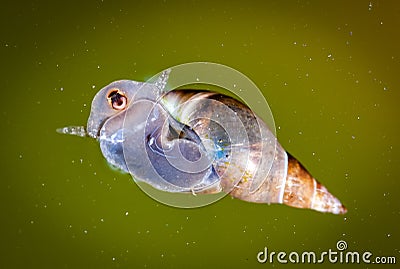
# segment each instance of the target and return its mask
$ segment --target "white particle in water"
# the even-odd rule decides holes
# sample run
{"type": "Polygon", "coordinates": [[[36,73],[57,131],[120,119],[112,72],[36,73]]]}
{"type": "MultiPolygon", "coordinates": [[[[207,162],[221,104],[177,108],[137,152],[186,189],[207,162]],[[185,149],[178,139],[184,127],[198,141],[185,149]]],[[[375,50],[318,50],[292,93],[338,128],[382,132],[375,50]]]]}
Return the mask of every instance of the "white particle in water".
{"type": "Polygon", "coordinates": [[[128,216],[129,214],[128,210],[126,213],[125,211],[125,216],[128,216]]]}
{"type": "Polygon", "coordinates": [[[82,231],[86,234],[89,232],[86,230],[82,231]]]}
{"type": "Polygon", "coordinates": [[[112,261],[115,261],[117,259],[114,257],[112,257],[112,261]]]}

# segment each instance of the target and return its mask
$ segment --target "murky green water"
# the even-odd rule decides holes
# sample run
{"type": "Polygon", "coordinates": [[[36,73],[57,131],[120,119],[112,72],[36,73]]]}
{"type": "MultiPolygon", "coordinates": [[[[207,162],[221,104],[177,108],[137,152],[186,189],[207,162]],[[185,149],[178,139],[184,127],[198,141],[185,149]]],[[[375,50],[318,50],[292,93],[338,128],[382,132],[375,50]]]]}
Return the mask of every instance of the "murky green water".
{"type": "MultiPolygon", "coordinates": [[[[1,134],[2,174],[0,183],[1,211],[0,268],[165,268],[202,267],[251,268],[255,267],[298,268],[310,266],[274,263],[259,264],[255,255],[266,247],[271,251],[335,251],[337,240],[346,240],[349,250],[362,252],[368,250],[376,256],[395,256],[400,263],[400,235],[398,225],[400,218],[399,82],[400,58],[400,4],[395,1],[265,1],[240,3],[205,1],[181,3],[160,0],[151,4],[144,2],[81,1],[74,3],[7,2],[2,4],[0,52],[1,56],[2,130],[1,134]],[[158,203],[145,195],[127,175],[122,175],[110,169],[101,155],[98,144],[94,140],[56,134],[55,128],[71,124],[86,124],[92,98],[99,89],[113,80],[124,78],[142,81],[170,66],[191,61],[211,61],[231,66],[250,77],[262,90],[274,114],[279,139],[282,145],[295,156],[348,207],[348,215],[337,216],[290,208],[282,205],[259,205],[226,198],[210,206],[188,210],[172,208],[158,203]]],[[[338,264],[325,263],[324,268],[338,268],[338,264]]],[[[366,268],[365,264],[348,266],[366,268]]]]}

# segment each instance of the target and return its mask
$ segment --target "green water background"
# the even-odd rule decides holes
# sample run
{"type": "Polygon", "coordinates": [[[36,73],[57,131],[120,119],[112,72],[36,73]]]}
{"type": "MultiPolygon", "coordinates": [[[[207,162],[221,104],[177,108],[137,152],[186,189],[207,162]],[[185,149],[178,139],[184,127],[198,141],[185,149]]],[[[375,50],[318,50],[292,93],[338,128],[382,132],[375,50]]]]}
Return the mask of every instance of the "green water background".
{"type": "MultiPolygon", "coordinates": [[[[337,240],[346,240],[349,250],[362,252],[368,250],[376,256],[395,256],[400,263],[400,148],[399,137],[400,5],[397,1],[154,1],[104,1],[2,1],[0,42],[2,107],[0,205],[0,268],[271,268],[309,268],[310,265],[278,264],[258,264],[256,254],[266,247],[272,251],[321,251],[336,250],[337,240]],[[346,205],[349,211],[345,216],[340,216],[290,208],[282,205],[263,205],[247,203],[227,197],[217,203],[202,208],[186,210],[169,207],[158,203],[144,194],[129,177],[110,169],[102,157],[98,144],[94,140],[56,134],[55,129],[67,125],[85,125],[89,113],[91,101],[96,92],[111,81],[124,78],[143,81],[167,67],[191,61],[217,62],[233,67],[250,77],[259,87],[268,101],[275,118],[278,138],[282,145],[297,158],[346,205]]],[[[324,268],[352,267],[357,268],[396,268],[389,265],[342,265],[325,263],[324,268]]]]}

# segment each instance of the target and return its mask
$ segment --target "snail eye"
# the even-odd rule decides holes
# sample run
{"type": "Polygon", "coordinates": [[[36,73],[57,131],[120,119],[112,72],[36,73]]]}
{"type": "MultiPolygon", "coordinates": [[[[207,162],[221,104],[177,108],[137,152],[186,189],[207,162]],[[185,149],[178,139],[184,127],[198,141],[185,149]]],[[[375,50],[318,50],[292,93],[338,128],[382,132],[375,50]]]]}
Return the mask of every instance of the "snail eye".
{"type": "Polygon", "coordinates": [[[111,107],[115,110],[122,110],[126,108],[127,104],[127,98],[125,94],[118,89],[116,88],[114,88],[110,90],[107,96],[108,103],[109,103],[111,107]]]}

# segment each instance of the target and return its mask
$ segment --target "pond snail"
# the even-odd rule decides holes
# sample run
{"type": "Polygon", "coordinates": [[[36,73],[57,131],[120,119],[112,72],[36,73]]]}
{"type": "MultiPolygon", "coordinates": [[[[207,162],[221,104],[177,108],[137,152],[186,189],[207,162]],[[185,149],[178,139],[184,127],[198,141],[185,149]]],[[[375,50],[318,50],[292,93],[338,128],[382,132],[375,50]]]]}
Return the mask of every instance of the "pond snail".
{"type": "Polygon", "coordinates": [[[189,90],[177,89],[165,92],[164,87],[168,78],[168,71],[164,71],[155,83],[139,82],[128,80],[115,81],[100,90],[93,99],[91,110],[86,129],[75,126],[61,128],[59,132],[83,136],[87,135],[98,140],[103,154],[109,163],[123,171],[130,173],[136,180],[144,182],[161,191],[203,195],[224,192],[238,199],[258,203],[279,203],[299,208],[308,208],[322,212],[328,212],[336,214],[344,214],[347,210],[336,197],[329,193],[327,189],[312,177],[298,161],[284,150],[267,126],[248,106],[234,98],[219,93],[201,90],[189,90]]]}

